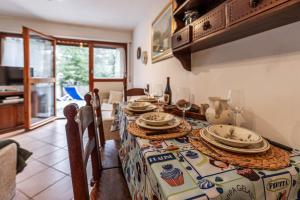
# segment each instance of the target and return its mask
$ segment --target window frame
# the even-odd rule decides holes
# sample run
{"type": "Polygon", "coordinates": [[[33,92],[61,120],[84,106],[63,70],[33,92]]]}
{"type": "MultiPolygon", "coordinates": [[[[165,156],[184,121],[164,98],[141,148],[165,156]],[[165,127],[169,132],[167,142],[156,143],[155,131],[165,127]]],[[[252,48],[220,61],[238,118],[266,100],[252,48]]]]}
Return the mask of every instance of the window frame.
{"type": "MultiPolygon", "coordinates": [[[[89,47],[89,84],[90,90],[93,90],[95,81],[96,82],[119,82],[119,83],[123,82],[125,91],[127,88],[128,66],[128,44],[126,43],[115,42],[111,42],[92,40],[76,39],[70,38],[54,37],[57,45],[61,45],[80,46],[89,47]],[[94,78],[94,47],[119,48],[123,48],[125,52],[125,62],[124,77],[122,78],[94,78]]],[[[2,38],[7,37],[14,37],[23,38],[23,35],[18,33],[0,32],[0,44],[1,44],[2,39],[2,38]]],[[[0,46],[0,64],[1,62],[1,45],[0,46]]]]}
{"type": "Polygon", "coordinates": [[[106,43],[94,42],[93,45],[93,71],[94,69],[94,48],[108,48],[112,49],[123,48],[125,53],[125,59],[124,64],[125,62],[123,78],[95,78],[93,72],[93,78],[95,82],[123,82],[126,77],[127,79],[127,64],[128,60],[127,56],[127,44],[117,43],[106,43]]]}

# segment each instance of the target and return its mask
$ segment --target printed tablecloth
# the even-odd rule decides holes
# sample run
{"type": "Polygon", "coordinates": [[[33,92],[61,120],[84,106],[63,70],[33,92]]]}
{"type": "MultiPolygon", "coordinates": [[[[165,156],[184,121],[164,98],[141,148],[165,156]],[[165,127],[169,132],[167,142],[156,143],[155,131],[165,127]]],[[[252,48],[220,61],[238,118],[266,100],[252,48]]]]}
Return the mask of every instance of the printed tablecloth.
{"type": "MultiPolygon", "coordinates": [[[[130,117],[121,112],[119,114],[121,144],[121,148],[119,152],[123,170],[131,195],[133,200],[158,200],[162,199],[175,200],[204,200],[208,199],[219,200],[246,200],[250,199],[265,200],[290,200],[300,199],[300,152],[295,149],[291,157],[291,166],[282,170],[272,171],[247,169],[234,166],[212,159],[193,148],[186,137],[169,140],[157,141],[152,141],[135,137],[127,132],[127,126],[130,121],[134,121],[137,117],[130,117]]],[[[202,128],[208,125],[206,121],[188,119],[194,128],[202,128]]]]}

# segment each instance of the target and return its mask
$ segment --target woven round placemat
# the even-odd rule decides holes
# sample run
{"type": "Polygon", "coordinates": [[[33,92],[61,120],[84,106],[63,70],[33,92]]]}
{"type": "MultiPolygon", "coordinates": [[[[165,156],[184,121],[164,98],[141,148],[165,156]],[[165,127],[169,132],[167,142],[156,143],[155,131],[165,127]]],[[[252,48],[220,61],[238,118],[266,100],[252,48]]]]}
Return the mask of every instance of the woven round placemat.
{"type": "Polygon", "coordinates": [[[134,122],[129,123],[127,129],[129,133],[137,137],[138,137],[151,140],[161,140],[172,139],[185,136],[188,134],[189,134],[192,129],[191,125],[186,121],[182,121],[180,125],[178,127],[166,130],[151,130],[140,127],[134,122]]]}
{"type": "Polygon", "coordinates": [[[261,169],[270,170],[276,170],[284,168],[290,165],[290,156],[286,151],[272,145],[270,149],[264,153],[252,154],[241,154],[229,152],[218,148],[208,143],[200,137],[200,133],[199,129],[191,132],[190,142],[196,149],[205,154],[215,159],[234,165],[247,168],[261,169]]]}

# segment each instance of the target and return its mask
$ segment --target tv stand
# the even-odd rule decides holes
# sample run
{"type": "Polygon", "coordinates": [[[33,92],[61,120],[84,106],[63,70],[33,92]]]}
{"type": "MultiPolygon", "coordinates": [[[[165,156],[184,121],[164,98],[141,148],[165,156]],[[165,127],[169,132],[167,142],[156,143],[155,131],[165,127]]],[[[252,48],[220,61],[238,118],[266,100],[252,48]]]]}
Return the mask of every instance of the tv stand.
{"type": "MultiPolygon", "coordinates": [[[[0,127],[0,134],[2,134],[8,132],[13,131],[24,128],[24,103],[22,102],[17,102],[13,103],[0,103],[0,122],[1,120],[0,127]]],[[[4,91],[0,92],[0,99],[4,99],[7,97],[15,96],[19,96],[23,98],[24,94],[24,92],[20,91],[4,91]]]]}

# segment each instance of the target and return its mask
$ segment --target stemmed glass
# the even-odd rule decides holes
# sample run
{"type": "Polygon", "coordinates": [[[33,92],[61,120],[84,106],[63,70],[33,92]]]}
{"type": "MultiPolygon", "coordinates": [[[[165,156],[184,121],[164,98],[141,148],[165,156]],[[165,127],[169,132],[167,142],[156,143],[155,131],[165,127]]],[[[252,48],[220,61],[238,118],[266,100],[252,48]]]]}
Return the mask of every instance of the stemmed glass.
{"type": "Polygon", "coordinates": [[[238,126],[241,124],[238,124],[238,119],[243,113],[243,93],[241,91],[237,90],[229,90],[227,96],[228,103],[230,107],[230,108],[233,112],[234,116],[233,117],[233,124],[234,126],[238,126]]]}
{"type": "Polygon", "coordinates": [[[163,86],[160,84],[154,84],[151,88],[151,95],[157,100],[158,104],[158,112],[160,112],[160,102],[163,96],[163,86]]]}
{"type": "Polygon", "coordinates": [[[192,106],[193,97],[192,96],[189,89],[187,88],[178,88],[176,91],[176,99],[177,97],[176,106],[177,108],[182,111],[182,115],[184,121],[185,119],[185,112],[191,108],[192,106]]]}

